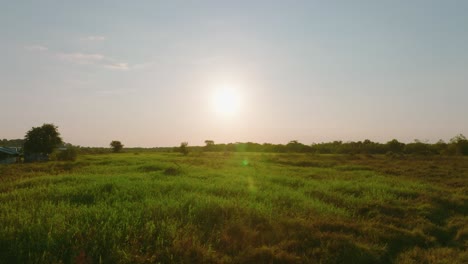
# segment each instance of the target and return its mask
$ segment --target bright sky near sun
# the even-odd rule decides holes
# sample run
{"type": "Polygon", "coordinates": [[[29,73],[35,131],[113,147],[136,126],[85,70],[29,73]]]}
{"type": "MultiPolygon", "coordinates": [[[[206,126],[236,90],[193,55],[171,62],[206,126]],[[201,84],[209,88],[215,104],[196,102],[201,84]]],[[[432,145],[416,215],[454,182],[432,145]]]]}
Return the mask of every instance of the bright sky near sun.
{"type": "Polygon", "coordinates": [[[385,1],[67,1],[13,1],[1,0],[0,8],[0,138],[22,138],[31,127],[49,123],[57,125],[66,142],[86,146],[107,146],[111,140],[120,140],[127,146],[172,146],[186,140],[191,145],[202,145],[207,138],[218,142],[257,142],[286,143],[290,140],[298,140],[305,144],[334,140],[372,140],[384,142],[394,138],[407,142],[417,139],[435,141],[441,138],[447,140],[459,133],[468,134],[468,1],[393,0],[385,1]]]}

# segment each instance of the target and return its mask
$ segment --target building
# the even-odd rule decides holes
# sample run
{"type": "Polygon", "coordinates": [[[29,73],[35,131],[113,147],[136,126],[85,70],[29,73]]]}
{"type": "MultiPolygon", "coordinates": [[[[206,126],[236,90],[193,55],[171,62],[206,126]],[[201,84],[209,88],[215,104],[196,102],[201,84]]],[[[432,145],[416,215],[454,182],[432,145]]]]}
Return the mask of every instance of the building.
{"type": "Polygon", "coordinates": [[[11,164],[19,162],[20,158],[20,154],[17,148],[0,147],[0,164],[11,164]]]}

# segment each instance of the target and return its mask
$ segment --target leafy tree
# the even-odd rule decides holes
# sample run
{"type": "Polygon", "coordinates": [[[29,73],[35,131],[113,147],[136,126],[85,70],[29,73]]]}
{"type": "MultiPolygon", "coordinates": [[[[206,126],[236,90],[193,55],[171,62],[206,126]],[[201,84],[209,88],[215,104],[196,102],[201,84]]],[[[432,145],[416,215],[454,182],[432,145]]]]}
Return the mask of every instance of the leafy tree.
{"type": "Polygon", "coordinates": [[[455,150],[456,154],[461,155],[468,155],[468,140],[464,135],[460,134],[450,140],[451,145],[452,145],[455,150]]]}
{"type": "Polygon", "coordinates": [[[24,153],[32,153],[43,154],[47,155],[51,154],[56,147],[63,143],[62,139],[58,131],[58,127],[52,124],[44,124],[40,127],[34,127],[26,133],[24,141],[24,153]]]}
{"type": "Polygon", "coordinates": [[[395,139],[392,140],[386,143],[389,152],[390,151],[396,153],[402,153],[404,149],[405,145],[406,144],[402,143],[395,139]]]}
{"type": "Polygon", "coordinates": [[[189,152],[188,147],[188,142],[183,142],[180,144],[179,151],[179,152],[183,154],[184,155],[188,155],[189,152]]]}
{"type": "Polygon", "coordinates": [[[422,142],[421,140],[415,139],[413,143],[406,144],[405,148],[405,152],[409,154],[413,154],[424,155],[432,154],[431,149],[429,144],[427,143],[422,142]]]}
{"type": "Polygon", "coordinates": [[[286,146],[287,151],[292,152],[305,152],[307,149],[309,147],[301,143],[296,140],[291,140],[286,146]]]}
{"type": "Polygon", "coordinates": [[[124,145],[119,141],[113,140],[110,144],[111,147],[113,151],[114,152],[116,153],[121,151],[122,150],[124,145]]]}
{"type": "Polygon", "coordinates": [[[7,147],[23,147],[24,145],[24,139],[11,139],[13,140],[2,139],[4,140],[0,140],[0,146],[7,147]]]}
{"type": "Polygon", "coordinates": [[[205,140],[205,148],[204,146],[205,151],[213,151],[215,146],[215,144],[213,140],[205,140]]]}
{"type": "Polygon", "coordinates": [[[448,145],[448,144],[441,139],[439,141],[434,144],[433,143],[430,147],[433,152],[439,154],[449,154],[447,149],[448,145]]]}

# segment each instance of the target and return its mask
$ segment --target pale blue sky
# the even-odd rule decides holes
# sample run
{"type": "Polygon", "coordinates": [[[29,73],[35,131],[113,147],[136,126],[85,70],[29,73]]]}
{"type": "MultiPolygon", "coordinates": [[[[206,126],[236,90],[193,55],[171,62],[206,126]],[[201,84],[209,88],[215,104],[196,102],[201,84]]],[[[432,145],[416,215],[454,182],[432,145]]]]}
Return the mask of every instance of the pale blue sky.
{"type": "Polygon", "coordinates": [[[31,127],[51,122],[56,124],[67,142],[87,146],[107,146],[112,139],[120,140],[127,146],[171,146],[187,140],[190,145],[201,145],[206,138],[221,142],[245,141],[283,143],[295,139],[307,144],[333,140],[364,140],[387,141],[394,138],[407,142],[417,139],[435,141],[441,138],[447,140],[459,133],[468,134],[468,1],[164,1],[8,1],[0,0],[0,138],[22,138],[31,127]],[[234,88],[239,97],[240,109],[234,115],[221,115],[213,108],[213,96],[224,84],[234,88]]]}

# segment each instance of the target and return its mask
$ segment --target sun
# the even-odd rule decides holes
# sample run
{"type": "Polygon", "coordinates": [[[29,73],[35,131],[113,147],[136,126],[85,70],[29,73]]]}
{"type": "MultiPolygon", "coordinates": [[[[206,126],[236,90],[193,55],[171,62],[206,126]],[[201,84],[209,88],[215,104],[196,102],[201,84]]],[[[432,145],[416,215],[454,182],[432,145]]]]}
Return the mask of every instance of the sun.
{"type": "Polygon", "coordinates": [[[234,115],[239,112],[240,104],[240,98],[238,93],[235,89],[227,87],[223,87],[218,89],[214,94],[213,99],[214,108],[217,113],[224,116],[230,116],[234,115]]]}

